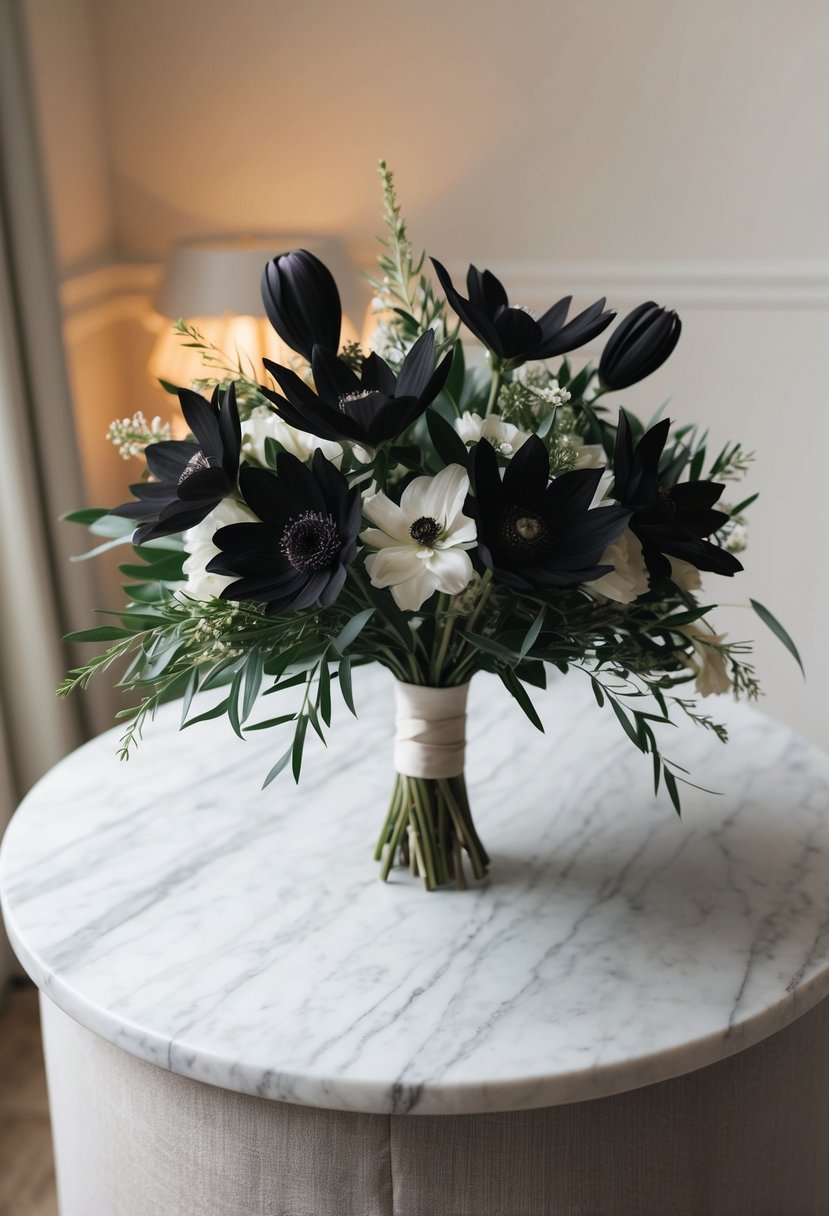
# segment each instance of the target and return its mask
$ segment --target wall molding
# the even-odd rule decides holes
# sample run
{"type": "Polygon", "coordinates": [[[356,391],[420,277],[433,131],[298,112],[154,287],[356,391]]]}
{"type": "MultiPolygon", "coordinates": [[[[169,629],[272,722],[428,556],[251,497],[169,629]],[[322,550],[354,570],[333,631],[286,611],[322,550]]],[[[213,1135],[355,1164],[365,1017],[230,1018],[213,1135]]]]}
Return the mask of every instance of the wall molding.
{"type": "MultiPolygon", "coordinates": [[[[491,265],[507,286],[512,300],[539,308],[570,292],[580,301],[606,294],[611,305],[623,309],[650,298],[679,309],[727,310],[829,310],[829,260],[782,260],[731,262],[620,262],[614,261],[560,262],[519,259],[494,259],[491,265]]],[[[115,261],[65,276],[59,288],[68,340],[78,340],[120,321],[137,321],[152,328],[152,300],[163,269],[162,263],[115,261]]],[[[450,264],[450,270],[460,286],[466,269],[462,264],[450,264]]]]}

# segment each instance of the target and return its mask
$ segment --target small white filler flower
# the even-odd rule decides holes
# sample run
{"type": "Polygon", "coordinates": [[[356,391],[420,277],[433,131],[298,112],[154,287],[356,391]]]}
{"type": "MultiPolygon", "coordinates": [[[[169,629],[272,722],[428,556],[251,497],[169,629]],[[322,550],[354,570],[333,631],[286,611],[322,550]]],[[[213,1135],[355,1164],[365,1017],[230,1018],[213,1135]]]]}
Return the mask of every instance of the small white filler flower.
{"type": "Polygon", "coordinates": [[[511,457],[523,444],[529,438],[529,434],[520,430],[516,426],[493,415],[485,417],[466,410],[454,423],[455,430],[467,446],[486,438],[502,456],[511,457]]]}
{"type": "Polygon", "coordinates": [[[361,533],[362,541],[377,551],[366,558],[365,564],[373,585],[379,588],[389,587],[400,609],[415,611],[436,591],[457,595],[466,588],[473,575],[473,567],[467,551],[476,544],[476,524],[462,513],[462,509],[469,487],[468,475],[459,465],[449,465],[434,477],[423,476],[414,479],[403,492],[399,506],[381,492],[364,502],[364,513],[375,526],[361,533]]]}

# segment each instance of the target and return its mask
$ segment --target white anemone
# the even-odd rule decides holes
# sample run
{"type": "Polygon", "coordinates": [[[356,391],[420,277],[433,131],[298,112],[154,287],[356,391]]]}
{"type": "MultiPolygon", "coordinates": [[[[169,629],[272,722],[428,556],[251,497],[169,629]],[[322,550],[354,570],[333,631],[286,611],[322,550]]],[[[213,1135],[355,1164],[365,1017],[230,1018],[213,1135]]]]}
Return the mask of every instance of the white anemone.
{"type": "Polygon", "coordinates": [[[337,465],[342,457],[342,446],[336,442],[323,440],[312,434],[298,430],[288,424],[269,408],[264,406],[257,406],[252,411],[248,419],[242,422],[242,454],[245,459],[254,461],[258,465],[265,466],[265,440],[271,438],[278,442],[283,449],[305,463],[318,447],[325,457],[337,465]]]}
{"type": "Polygon", "coordinates": [[[454,423],[455,429],[464,443],[470,445],[485,439],[489,441],[501,455],[510,457],[529,439],[529,434],[493,415],[485,418],[473,412],[465,411],[454,423]]]}
{"type": "Polygon", "coordinates": [[[220,552],[213,542],[213,536],[220,528],[237,523],[257,522],[257,518],[243,503],[231,498],[225,498],[198,524],[185,533],[184,546],[189,555],[183,564],[183,570],[187,577],[187,581],[182,590],[189,598],[204,601],[219,597],[221,593],[238,576],[226,576],[209,572],[206,568],[208,562],[220,552]]]}
{"type": "Polygon", "coordinates": [[[459,465],[449,465],[434,477],[423,476],[414,479],[403,492],[399,506],[381,492],[365,500],[364,513],[376,527],[368,529],[361,534],[362,541],[377,551],[366,557],[365,565],[373,585],[379,588],[389,587],[398,607],[416,612],[435,591],[456,595],[465,589],[473,575],[473,567],[467,551],[476,544],[476,523],[463,514],[462,508],[469,489],[468,475],[459,465]]]}
{"type": "Polygon", "coordinates": [[[630,528],[626,528],[617,539],[606,548],[600,560],[600,564],[611,564],[614,568],[611,572],[592,582],[585,584],[586,589],[592,593],[622,604],[630,603],[646,592],[649,586],[649,579],[641,544],[630,528]]]}
{"type": "Polygon", "coordinates": [[[710,625],[702,621],[697,621],[683,626],[678,630],[691,640],[693,647],[693,656],[682,655],[682,660],[686,667],[696,674],[696,690],[703,697],[730,691],[732,686],[727,670],[725,658],[720,648],[726,635],[715,633],[710,625]]]}

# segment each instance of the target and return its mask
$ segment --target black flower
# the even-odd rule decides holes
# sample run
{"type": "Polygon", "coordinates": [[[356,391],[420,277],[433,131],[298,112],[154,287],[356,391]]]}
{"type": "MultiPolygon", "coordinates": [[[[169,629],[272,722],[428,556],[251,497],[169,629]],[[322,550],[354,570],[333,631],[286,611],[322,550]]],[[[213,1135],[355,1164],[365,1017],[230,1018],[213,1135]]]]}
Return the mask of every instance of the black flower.
{"type": "Polygon", "coordinates": [[[568,352],[595,338],[610,324],[615,314],[604,311],[605,299],[601,299],[567,323],[566,319],[572,297],[565,297],[537,319],[524,309],[510,306],[503,284],[489,270],[479,271],[473,264],[469,267],[467,278],[468,300],[461,296],[454,287],[448,273],[441,263],[433,258],[432,262],[449,304],[472,333],[503,362],[514,368],[529,360],[542,360],[568,352]]]}
{"type": "Polygon", "coordinates": [[[599,578],[614,567],[599,562],[606,548],[622,533],[631,513],[614,505],[590,509],[603,469],[574,470],[549,481],[549,455],[541,439],[532,435],[509,462],[502,480],[495,451],[487,441],[480,441],[472,450],[472,477],[475,494],[467,498],[463,511],[477,522],[479,561],[505,583],[519,591],[570,587],[599,578]]]}
{"type": "Polygon", "coordinates": [[[681,333],[681,322],[676,312],[662,308],[653,302],[646,302],[635,309],[622,320],[608,340],[599,362],[599,376],[606,388],[613,390],[624,389],[642,380],[658,369],[667,359],[675,348],[681,333]]]}
{"type": "Polygon", "coordinates": [[[240,423],[235,396],[235,387],[231,384],[222,396],[217,388],[209,401],[187,388],[177,389],[182,412],[195,441],[165,441],[147,446],[145,453],[148,468],[155,480],[136,483],[129,488],[137,500],[115,508],[112,514],[141,522],[133,537],[134,544],[141,544],[156,538],[184,531],[200,523],[223,498],[234,493],[238,476],[241,441],[240,423]]]}
{"type": "Polygon", "coordinates": [[[410,349],[397,376],[375,352],[365,359],[359,376],[329,349],[315,346],[311,357],[316,393],[292,371],[265,359],[264,364],[285,395],[281,396],[264,387],[260,389],[288,424],[327,440],[351,440],[373,448],[398,436],[421,415],[442,389],[448,375],[452,359],[450,351],[434,369],[434,332],[428,329],[410,349]]]}
{"type": "Polygon", "coordinates": [[[300,249],[274,257],[264,268],[261,283],[262,298],[267,317],[277,333],[288,346],[310,360],[315,343],[336,352],[339,345],[342,316],[340,297],[333,277],[325,265],[313,253],[300,249]]]}
{"type": "Polygon", "coordinates": [[[648,430],[635,446],[626,414],[622,409],[619,418],[614,457],[614,497],[631,511],[630,527],[641,542],[646,563],[652,574],[671,577],[670,557],[675,557],[703,570],[731,576],[744,568],[735,557],[706,539],[720,529],[730,519],[727,514],[712,509],[723,492],[724,486],[707,480],[699,480],[670,485],[665,485],[659,474],[660,459],[668,436],[670,420],[663,420],[648,430]]]}
{"type": "Polygon", "coordinates": [[[349,489],[346,479],[317,449],[310,469],[293,455],[282,452],[277,457],[277,473],[244,465],[239,476],[243,499],[262,522],[233,524],[217,531],[212,540],[221,552],[206,566],[209,572],[240,576],[222,592],[223,599],[250,600],[265,604],[269,615],[317,606],[326,608],[336,600],[345,581],[347,564],[355,557],[361,517],[360,489],[349,489]]]}

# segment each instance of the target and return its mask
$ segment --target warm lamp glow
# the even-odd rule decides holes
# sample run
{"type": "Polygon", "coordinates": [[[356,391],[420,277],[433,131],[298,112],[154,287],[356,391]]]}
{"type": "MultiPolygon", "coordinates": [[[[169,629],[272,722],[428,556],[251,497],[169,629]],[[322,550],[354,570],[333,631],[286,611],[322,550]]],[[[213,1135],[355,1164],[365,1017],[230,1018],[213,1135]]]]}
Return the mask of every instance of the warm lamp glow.
{"type": "Polygon", "coordinates": [[[257,380],[263,377],[262,359],[266,357],[280,363],[290,362],[295,356],[273,330],[265,316],[260,297],[260,278],[266,262],[276,254],[299,247],[311,250],[329,266],[339,286],[343,307],[342,343],[358,340],[358,334],[349,316],[363,316],[367,289],[361,289],[357,275],[336,239],[291,235],[253,238],[228,238],[180,242],[173,248],[155,302],[161,326],[148,363],[148,374],[155,383],[161,379],[177,385],[190,385],[195,380],[222,376],[204,362],[200,352],[186,345],[187,339],[173,332],[173,321],[185,317],[225,356],[232,367],[240,360],[245,375],[257,380]]]}

